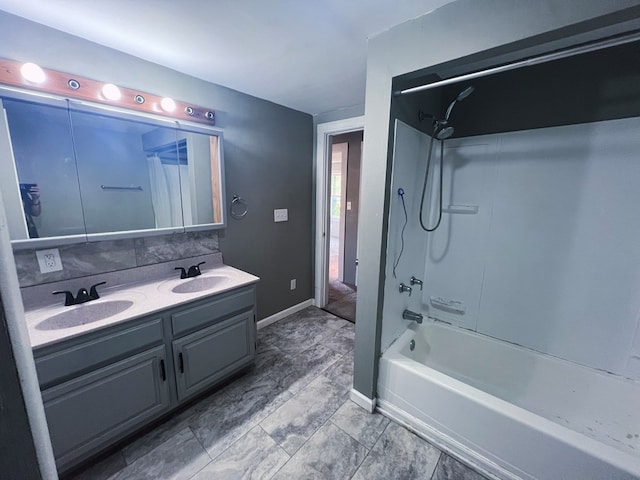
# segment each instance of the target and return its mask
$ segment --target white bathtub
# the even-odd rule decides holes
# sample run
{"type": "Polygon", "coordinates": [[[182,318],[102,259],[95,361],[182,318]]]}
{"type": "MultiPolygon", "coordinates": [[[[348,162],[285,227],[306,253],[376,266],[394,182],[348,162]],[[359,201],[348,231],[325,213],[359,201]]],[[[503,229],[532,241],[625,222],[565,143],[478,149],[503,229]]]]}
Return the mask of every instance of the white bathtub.
{"type": "Polygon", "coordinates": [[[378,386],[378,408],[385,414],[405,423],[433,442],[497,478],[547,479],[640,479],[640,384],[458,328],[439,323],[426,322],[422,325],[413,324],[381,357],[378,386]],[[411,352],[410,343],[413,339],[416,348],[411,352]]]}

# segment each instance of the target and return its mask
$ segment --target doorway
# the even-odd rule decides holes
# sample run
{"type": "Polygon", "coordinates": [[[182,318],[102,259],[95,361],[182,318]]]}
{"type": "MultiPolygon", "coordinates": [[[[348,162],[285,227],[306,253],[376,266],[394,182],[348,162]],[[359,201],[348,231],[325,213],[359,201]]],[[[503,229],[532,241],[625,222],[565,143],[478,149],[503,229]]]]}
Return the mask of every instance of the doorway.
{"type": "Polygon", "coordinates": [[[361,116],[317,124],[316,153],[316,185],[315,246],[315,306],[322,308],[328,303],[330,228],[330,188],[331,154],[332,137],[346,133],[364,130],[364,116],[361,116]]]}
{"type": "Polygon", "coordinates": [[[363,117],[318,125],[318,187],[317,196],[316,289],[316,305],[354,323],[355,317],[357,290],[357,237],[359,202],[360,173],[363,139],[363,117]]]}
{"type": "Polygon", "coordinates": [[[328,300],[324,309],[336,315],[355,323],[357,287],[357,233],[361,156],[362,152],[363,130],[331,136],[331,164],[329,188],[330,197],[329,212],[329,255],[328,300]]]}

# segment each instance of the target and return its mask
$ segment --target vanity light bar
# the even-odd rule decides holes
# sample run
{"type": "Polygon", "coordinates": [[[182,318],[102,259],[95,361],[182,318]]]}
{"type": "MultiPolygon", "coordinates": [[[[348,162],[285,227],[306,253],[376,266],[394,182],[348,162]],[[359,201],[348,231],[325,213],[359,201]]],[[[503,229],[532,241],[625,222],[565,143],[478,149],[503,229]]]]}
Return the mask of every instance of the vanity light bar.
{"type": "Polygon", "coordinates": [[[98,82],[94,80],[40,67],[33,63],[22,63],[6,59],[0,59],[0,84],[4,84],[61,96],[70,99],[82,100],[121,107],[148,113],[210,125],[215,125],[215,110],[189,104],[161,96],[126,88],[109,83],[98,82]]]}

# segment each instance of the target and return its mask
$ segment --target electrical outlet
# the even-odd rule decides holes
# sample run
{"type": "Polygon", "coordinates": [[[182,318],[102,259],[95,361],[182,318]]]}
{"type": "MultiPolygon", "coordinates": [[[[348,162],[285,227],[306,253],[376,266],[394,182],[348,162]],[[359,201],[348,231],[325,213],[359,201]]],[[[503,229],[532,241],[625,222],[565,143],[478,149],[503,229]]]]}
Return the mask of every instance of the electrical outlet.
{"type": "Polygon", "coordinates": [[[290,288],[291,290],[295,290],[296,288],[296,279],[291,279],[290,284],[290,288]]]}
{"type": "Polygon", "coordinates": [[[283,222],[288,221],[288,209],[275,209],[274,212],[274,222],[283,222]]]}
{"type": "Polygon", "coordinates": [[[42,273],[47,273],[59,271],[63,271],[63,267],[58,249],[56,248],[54,249],[42,250],[36,251],[36,255],[41,274],[42,273]]]}

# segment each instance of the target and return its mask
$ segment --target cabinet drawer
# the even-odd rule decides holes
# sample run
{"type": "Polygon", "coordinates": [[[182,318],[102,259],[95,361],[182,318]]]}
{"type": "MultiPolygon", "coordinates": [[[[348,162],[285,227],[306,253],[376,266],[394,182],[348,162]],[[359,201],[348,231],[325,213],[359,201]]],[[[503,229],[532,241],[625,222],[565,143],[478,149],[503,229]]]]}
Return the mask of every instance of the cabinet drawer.
{"type": "Polygon", "coordinates": [[[138,325],[120,329],[105,335],[103,331],[99,336],[55,352],[40,356],[36,356],[35,361],[40,387],[45,388],[77,375],[107,364],[129,355],[163,343],[163,334],[162,319],[158,318],[138,325]]]}
{"type": "Polygon", "coordinates": [[[181,310],[171,315],[172,331],[175,336],[195,330],[213,322],[215,319],[222,318],[231,314],[252,308],[254,303],[254,288],[249,288],[227,294],[221,298],[213,299],[192,307],[181,310]]]}
{"type": "Polygon", "coordinates": [[[56,386],[42,392],[44,407],[55,457],[58,468],[62,470],[101,449],[111,441],[122,437],[167,410],[170,404],[169,384],[166,378],[165,367],[165,347],[160,346],[138,354],[56,386]]]}

